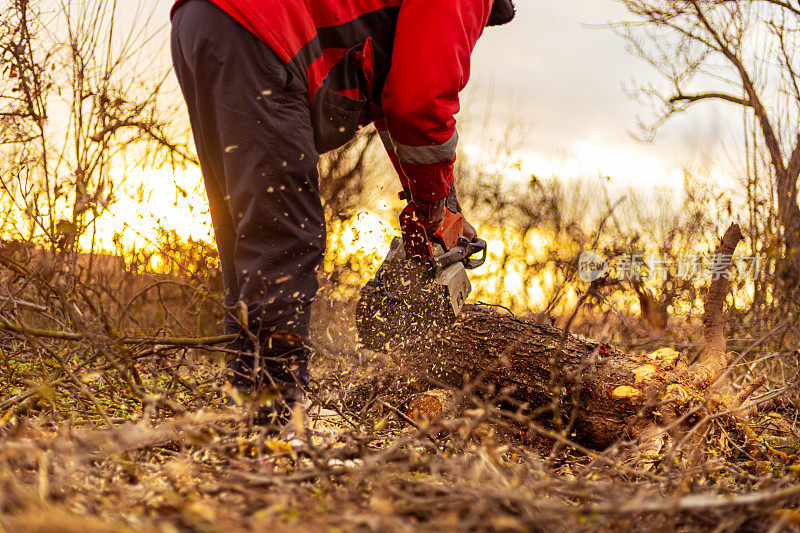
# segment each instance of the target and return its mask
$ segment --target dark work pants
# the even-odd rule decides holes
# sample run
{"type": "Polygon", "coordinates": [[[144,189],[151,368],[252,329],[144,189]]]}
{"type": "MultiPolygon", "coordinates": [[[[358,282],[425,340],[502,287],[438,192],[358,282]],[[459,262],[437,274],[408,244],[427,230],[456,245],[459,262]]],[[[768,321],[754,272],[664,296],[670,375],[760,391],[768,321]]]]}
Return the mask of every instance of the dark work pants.
{"type": "MultiPolygon", "coordinates": [[[[244,334],[235,310],[237,302],[244,302],[248,310],[248,328],[258,339],[259,351],[267,359],[280,358],[283,362],[265,360],[259,364],[269,373],[260,380],[272,379],[280,384],[307,380],[307,348],[273,339],[272,333],[286,331],[301,337],[308,337],[310,305],[318,290],[316,271],[323,257],[325,244],[324,216],[319,194],[316,152],[306,85],[289,71],[272,50],[208,0],[191,0],[178,9],[173,18],[171,47],[175,71],[185,98],[208,197],[230,313],[225,319],[225,332],[241,334],[234,348],[244,352],[253,350],[252,335],[244,334]]],[[[253,368],[253,355],[239,357],[239,371],[253,368]]]]}

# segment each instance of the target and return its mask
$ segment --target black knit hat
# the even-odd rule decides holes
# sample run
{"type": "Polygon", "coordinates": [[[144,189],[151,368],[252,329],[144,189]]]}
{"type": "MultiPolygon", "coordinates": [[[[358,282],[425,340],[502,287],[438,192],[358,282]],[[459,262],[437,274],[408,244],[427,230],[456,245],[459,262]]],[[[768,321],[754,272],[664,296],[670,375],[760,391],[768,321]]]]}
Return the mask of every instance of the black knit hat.
{"type": "Polygon", "coordinates": [[[512,0],[495,0],[490,15],[487,26],[495,26],[507,24],[512,21],[515,15],[515,8],[512,0]]]}

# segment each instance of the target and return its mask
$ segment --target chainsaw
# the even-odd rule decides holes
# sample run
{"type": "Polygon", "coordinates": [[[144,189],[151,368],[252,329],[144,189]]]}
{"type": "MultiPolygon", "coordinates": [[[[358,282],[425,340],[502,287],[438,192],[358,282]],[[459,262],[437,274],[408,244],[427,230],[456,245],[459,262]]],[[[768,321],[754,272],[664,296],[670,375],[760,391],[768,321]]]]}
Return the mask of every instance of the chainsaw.
{"type": "Polygon", "coordinates": [[[452,323],[459,314],[472,288],[466,271],[482,266],[486,262],[487,244],[481,239],[468,240],[464,235],[464,221],[461,214],[446,208],[444,218],[436,232],[430,236],[423,223],[425,219],[415,203],[409,203],[401,213],[399,218],[402,236],[393,238],[389,252],[371,281],[361,290],[356,312],[356,322],[361,342],[367,347],[378,350],[427,333],[434,328],[442,328],[452,323]]]}

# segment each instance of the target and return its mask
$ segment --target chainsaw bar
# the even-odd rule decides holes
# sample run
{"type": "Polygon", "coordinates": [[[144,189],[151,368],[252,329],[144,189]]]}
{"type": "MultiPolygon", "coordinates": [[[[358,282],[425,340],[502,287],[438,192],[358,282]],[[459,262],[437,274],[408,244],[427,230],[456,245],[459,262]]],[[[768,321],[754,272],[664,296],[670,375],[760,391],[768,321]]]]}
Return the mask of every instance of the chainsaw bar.
{"type": "Polygon", "coordinates": [[[401,343],[409,339],[422,336],[435,329],[444,329],[453,323],[472,289],[465,269],[474,269],[484,264],[486,257],[486,242],[479,239],[471,242],[461,238],[455,246],[446,252],[438,244],[434,246],[434,258],[426,260],[416,257],[407,258],[403,239],[395,238],[392,243],[391,249],[375,276],[360,292],[356,313],[356,324],[362,343],[369,348],[379,350],[401,343]],[[482,252],[481,256],[475,259],[471,256],[482,252]]]}

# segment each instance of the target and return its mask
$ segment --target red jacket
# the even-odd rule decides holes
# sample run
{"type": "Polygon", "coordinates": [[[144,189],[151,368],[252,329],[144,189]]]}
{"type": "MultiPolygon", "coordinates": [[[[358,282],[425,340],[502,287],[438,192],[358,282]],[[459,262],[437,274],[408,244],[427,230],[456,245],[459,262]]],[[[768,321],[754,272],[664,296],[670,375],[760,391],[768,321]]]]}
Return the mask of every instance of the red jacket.
{"type": "Polygon", "coordinates": [[[358,128],[374,122],[403,183],[416,199],[432,201],[445,197],[453,183],[453,168],[458,137],[454,115],[459,111],[459,93],[469,80],[471,52],[487,24],[494,0],[211,0],[269,46],[293,72],[307,81],[317,148],[321,153],[343,145],[352,138],[358,128]]]}

